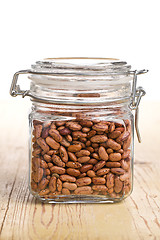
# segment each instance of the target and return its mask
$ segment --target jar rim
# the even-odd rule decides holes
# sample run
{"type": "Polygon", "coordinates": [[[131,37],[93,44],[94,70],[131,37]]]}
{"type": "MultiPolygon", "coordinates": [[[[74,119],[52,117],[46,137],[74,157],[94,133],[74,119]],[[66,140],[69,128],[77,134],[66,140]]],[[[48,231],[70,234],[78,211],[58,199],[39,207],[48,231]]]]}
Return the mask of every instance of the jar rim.
{"type": "Polygon", "coordinates": [[[101,76],[117,74],[120,75],[130,74],[131,72],[131,65],[128,65],[126,61],[122,61],[116,58],[107,58],[85,57],[62,57],[60,58],[45,58],[44,60],[38,61],[37,60],[35,64],[31,65],[32,71],[37,72],[47,73],[48,72],[53,74],[72,75],[81,75],[85,76],[86,75],[96,76],[103,75],[101,76]]]}

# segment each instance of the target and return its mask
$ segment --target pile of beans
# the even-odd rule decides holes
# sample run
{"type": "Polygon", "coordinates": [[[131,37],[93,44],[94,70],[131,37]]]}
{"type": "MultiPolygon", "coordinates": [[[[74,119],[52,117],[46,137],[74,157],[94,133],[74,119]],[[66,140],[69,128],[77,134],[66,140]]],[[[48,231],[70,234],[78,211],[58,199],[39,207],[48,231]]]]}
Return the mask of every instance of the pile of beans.
{"type": "Polygon", "coordinates": [[[131,155],[130,151],[131,137],[131,125],[129,120],[124,120],[124,125],[117,122],[94,120],[79,120],[75,119],[70,121],[45,121],[43,122],[35,120],[33,122],[33,137],[31,173],[31,190],[43,198],[54,198],[58,195],[105,195],[110,198],[117,198],[129,193],[131,189],[131,155]]]}

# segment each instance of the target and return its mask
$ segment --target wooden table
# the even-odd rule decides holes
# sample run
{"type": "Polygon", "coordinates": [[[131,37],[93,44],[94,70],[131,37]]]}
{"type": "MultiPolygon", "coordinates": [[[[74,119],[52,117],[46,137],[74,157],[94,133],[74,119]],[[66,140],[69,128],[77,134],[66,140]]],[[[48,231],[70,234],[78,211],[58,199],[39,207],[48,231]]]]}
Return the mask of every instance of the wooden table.
{"type": "Polygon", "coordinates": [[[28,189],[28,107],[29,100],[20,98],[7,101],[1,101],[0,110],[1,114],[0,135],[0,209],[0,240],[15,239],[21,239],[26,240],[31,239],[35,240],[39,239],[46,240],[52,239],[65,240],[113,240],[118,239],[126,240],[131,239],[135,240],[142,239],[160,239],[160,103],[142,103],[140,111],[140,128],[143,141],[140,145],[136,141],[136,147],[134,177],[134,190],[131,196],[122,202],[114,204],[42,204],[33,198],[28,189]]]}

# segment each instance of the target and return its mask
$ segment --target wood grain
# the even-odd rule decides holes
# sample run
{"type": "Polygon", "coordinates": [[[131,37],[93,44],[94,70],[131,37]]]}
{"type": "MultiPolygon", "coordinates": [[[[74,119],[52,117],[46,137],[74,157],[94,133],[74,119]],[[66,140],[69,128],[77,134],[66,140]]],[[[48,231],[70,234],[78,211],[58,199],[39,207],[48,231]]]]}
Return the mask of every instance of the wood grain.
{"type": "Polygon", "coordinates": [[[130,197],[120,203],[114,204],[42,204],[33,198],[28,189],[28,108],[29,102],[25,99],[12,99],[9,101],[0,102],[1,119],[0,130],[0,165],[1,169],[0,180],[0,240],[16,239],[51,240],[49,239],[68,240],[96,240],[107,239],[111,240],[120,239],[124,240],[137,239],[160,239],[160,175],[159,171],[160,167],[160,156],[159,152],[160,146],[160,114],[158,110],[160,109],[160,103],[144,103],[140,112],[140,128],[143,141],[141,145],[136,142],[136,148],[134,174],[134,190],[130,197]],[[147,110],[152,109],[152,114],[147,110]]]}

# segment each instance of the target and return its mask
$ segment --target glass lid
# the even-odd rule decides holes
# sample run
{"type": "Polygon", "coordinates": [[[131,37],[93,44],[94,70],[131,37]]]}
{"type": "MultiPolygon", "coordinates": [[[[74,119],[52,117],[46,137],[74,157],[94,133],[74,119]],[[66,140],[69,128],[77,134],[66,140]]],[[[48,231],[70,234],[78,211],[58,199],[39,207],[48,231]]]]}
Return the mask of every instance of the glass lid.
{"type": "Polygon", "coordinates": [[[130,73],[131,67],[131,65],[128,65],[127,62],[114,58],[95,58],[79,57],[74,57],[72,58],[47,58],[41,61],[37,61],[36,63],[31,66],[32,67],[32,71],[37,72],[45,72],[43,73],[49,72],[55,74],[84,75],[99,75],[122,74],[126,74],[130,73]]]}

